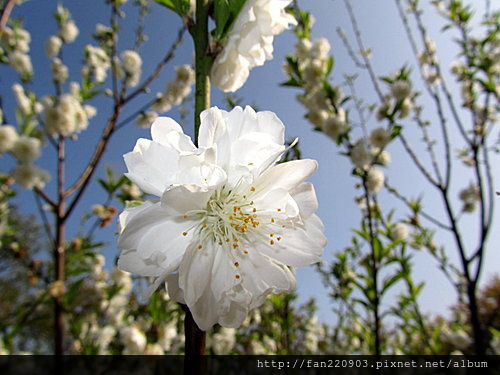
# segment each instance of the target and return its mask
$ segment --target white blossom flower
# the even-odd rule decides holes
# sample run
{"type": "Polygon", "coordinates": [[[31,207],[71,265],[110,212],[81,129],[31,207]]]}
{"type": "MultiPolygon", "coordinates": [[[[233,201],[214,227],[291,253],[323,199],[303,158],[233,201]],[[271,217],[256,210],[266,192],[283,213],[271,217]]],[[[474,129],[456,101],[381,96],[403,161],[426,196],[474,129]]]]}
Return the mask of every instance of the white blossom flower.
{"type": "Polygon", "coordinates": [[[222,51],[216,58],[211,73],[212,84],[226,92],[233,92],[239,89],[245,82],[248,77],[250,70],[254,67],[263,65],[265,61],[272,58],[274,36],[284,31],[291,24],[296,24],[294,17],[285,11],[285,7],[289,5],[292,0],[247,0],[237,17],[235,22],[227,38],[227,42],[222,51]]]}
{"type": "Polygon", "coordinates": [[[23,135],[18,138],[13,146],[11,151],[18,161],[23,162],[29,162],[37,159],[40,155],[41,151],[40,152],[41,143],[39,139],[23,135]]]}
{"type": "Polygon", "coordinates": [[[73,20],[69,20],[61,26],[59,34],[62,40],[67,43],[71,43],[74,42],[77,37],[79,33],[79,32],[78,28],[73,20]]]}
{"type": "Polygon", "coordinates": [[[391,89],[391,93],[397,101],[400,101],[404,99],[410,95],[411,91],[411,88],[410,83],[404,80],[397,80],[397,81],[393,83],[391,89]]]}
{"type": "Polygon", "coordinates": [[[395,240],[404,240],[408,237],[409,233],[408,226],[403,223],[398,223],[391,229],[390,233],[391,237],[395,240]]]}
{"type": "Polygon", "coordinates": [[[139,114],[136,120],[136,124],[138,127],[145,128],[149,128],[154,121],[158,116],[157,112],[151,111],[147,111],[149,112],[143,112],[139,114]]]}
{"type": "Polygon", "coordinates": [[[124,211],[120,216],[120,235],[118,246],[122,251],[118,264],[122,269],[142,275],[156,277],[154,284],[147,290],[146,297],[167,280],[170,297],[188,305],[198,326],[205,331],[216,323],[228,327],[238,327],[244,320],[250,309],[260,306],[268,294],[289,291],[295,286],[295,278],[288,266],[305,266],[319,261],[326,243],[321,220],[316,216],[317,202],[312,184],[305,182],[318,166],[314,160],[301,160],[275,164],[284,152],[284,126],[273,112],[256,112],[248,106],[244,110],[238,106],[230,112],[222,111],[215,107],[201,113],[199,148],[195,147],[176,122],[169,118],[158,118],[151,127],[152,140],[139,139],[133,152],[124,155],[128,170],[127,177],[147,193],[160,197],[124,211]]]}
{"type": "Polygon", "coordinates": [[[371,132],[370,139],[372,145],[379,148],[384,148],[391,140],[391,136],[389,132],[382,127],[378,127],[371,132]]]}
{"type": "Polygon", "coordinates": [[[57,36],[53,35],[48,38],[45,42],[44,46],[46,55],[50,58],[55,58],[59,54],[62,44],[62,40],[57,36]]]}
{"type": "Polygon", "coordinates": [[[88,44],[85,48],[85,63],[93,74],[96,81],[99,82],[104,82],[107,76],[107,71],[111,65],[110,59],[108,55],[105,50],[100,47],[96,47],[88,44]]]}
{"type": "Polygon", "coordinates": [[[18,73],[28,75],[32,75],[33,69],[32,63],[29,55],[25,53],[18,51],[13,51],[9,56],[9,62],[13,69],[17,71],[18,73]]]}
{"type": "Polygon", "coordinates": [[[120,335],[121,341],[125,348],[123,354],[132,355],[142,354],[146,347],[147,341],[144,333],[139,330],[136,326],[127,326],[120,329],[120,335]]]}
{"type": "Polygon", "coordinates": [[[9,152],[7,151],[13,150],[12,149],[16,143],[19,137],[16,128],[10,125],[2,125],[4,126],[0,126],[0,153],[9,152]]]}
{"type": "Polygon", "coordinates": [[[409,99],[411,98],[408,98],[404,99],[401,105],[400,111],[398,117],[401,119],[405,118],[409,115],[412,108],[412,101],[409,99]]]}
{"type": "Polygon", "coordinates": [[[366,180],[366,186],[368,191],[371,192],[377,192],[380,190],[384,183],[385,177],[384,178],[384,173],[381,169],[375,168],[371,168],[368,172],[366,180]]]}
{"type": "Polygon", "coordinates": [[[364,138],[360,138],[353,146],[350,151],[350,156],[351,160],[356,167],[364,169],[368,168],[372,161],[373,157],[368,146],[368,141],[364,138]]]}
{"type": "Polygon", "coordinates": [[[27,189],[40,188],[40,189],[44,187],[46,182],[50,180],[50,176],[47,171],[44,170],[31,163],[24,163],[18,165],[12,174],[12,175],[16,182],[22,186],[27,189]]]}
{"type": "Polygon", "coordinates": [[[133,87],[137,85],[140,79],[141,73],[142,60],[140,56],[136,51],[130,50],[126,50],[121,53],[122,65],[123,69],[127,75],[127,84],[133,87]]]}
{"type": "Polygon", "coordinates": [[[195,80],[195,72],[193,68],[189,65],[181,65],[175,67],[176,75],[176,79],[181,82],[183,82],[186,84],[191,85],[195,80]]]}
{"type": "Polygon", "coordinates": [[[62,82],[66,81],[69,77],[69,74],[68,67],[62,63],[62,61],[58,58],[54,58],[53,62],[51,66],[51,69],[53,77],[56,82],[62,82]]]}
{"type": "Polygon", "coordinates": [[[335,115],[331,115],[323,122],[322,129],[325,134],[329,136],[332,140],[337,141],[338,137],[347,130],[347,126],[343,119],[342,121],[342,116],[335,115]]]}
{"type": "Polygon", "coordinates": [[[31,101],[30,100],[26,94],[24,88],[19,84],[17,83],[12,86],[12,91],[16,100],[19,109],[23,115],[29,115],[32,111],[31,101]]]}
{"type": "Polygon", "coordinates": [[[389,152],[384,150],[380,152],[378,149],[373,149],[372,151],[374,155],[376,158],[376,162],[381,165],[383,166],[387,166],[391,161],[391,156],[389,152]]]}

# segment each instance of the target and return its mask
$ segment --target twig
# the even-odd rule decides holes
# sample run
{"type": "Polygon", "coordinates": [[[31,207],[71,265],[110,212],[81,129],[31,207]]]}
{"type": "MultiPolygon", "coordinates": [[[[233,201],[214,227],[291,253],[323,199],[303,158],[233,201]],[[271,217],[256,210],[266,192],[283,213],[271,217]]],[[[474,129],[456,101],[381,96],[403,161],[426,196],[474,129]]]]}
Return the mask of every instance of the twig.
{"type": "Polygon", "coordinates": [[[365,67],[368,72],[373,85],[376,92],[379,97],[380,101],[383,102],[384,98],[383,94],[378,82],[376,75],[367,55],[367,51],[365,47],[361,36],[361,32],[359,27],[352,7],[349,0],[344,0],[344,3],[348,12],[350,20],[354,30],[356,39],[365,65],[365,67]]]}
{"type": "Polygon", "coordinates": [[[12,11],[16,3],[16,0],[8,0],[7,4],[5,6],[2,10],[2,12],[0,20],[0,32],[4,29],[6,25],[12,11]]]}
{"type": "Polygon", "coordinates": [[[33,192],[36,204],[41,218],[42,218],[44,229],[49,240],[52,244],[55,244],[55,240],[52,234],[48,218],[44,209],[43,208],[41,200],[39,194],[35,191],[33,192]]]}
{"type": "Polygon", "coordinates": [[[441,184],[437,181],[434,178],[427,170],[411,147],[405,137],[401,134],[399,134],[399,138],[403,144],[404,147],[418,168],[431,184],[439,188],[441,187],[441,184]]]}
{"type": "MultiPolygon", "coordinates": [[[[412,210],[412,206],[410,201],[396,190],[394,187],[390,185],[387,179],[384,182],[384,186],[386,187],[389,192],[395,196],[404,203],[412,210]]],[[[450,231],[453,229],[425,212],[419,209],[418,214],[420,215],[434,224],[439,227],[445,230],[450,231]]]]}

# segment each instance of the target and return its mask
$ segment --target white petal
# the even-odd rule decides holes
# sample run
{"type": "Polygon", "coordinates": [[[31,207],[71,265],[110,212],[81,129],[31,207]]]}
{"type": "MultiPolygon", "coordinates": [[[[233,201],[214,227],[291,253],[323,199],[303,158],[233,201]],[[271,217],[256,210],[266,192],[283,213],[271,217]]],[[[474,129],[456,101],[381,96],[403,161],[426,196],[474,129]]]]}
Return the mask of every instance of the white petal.
{"type": "Polygon", "coordinates": [[[293,198],[296,202],[299,208],[301,217],[304,219],[308,217],[318,210],[318,203],[315,192],[314,187],[311,183],[306,182],[301,184],[294,189],[290,192],[293,198]]]}
{"type": "Polygon", "coordinates": [[[172,119],[167,117],[158,117],[151,126],[152,139],[157,142],[163,145],[172,147],[181,152],[192,152],[196,149],[189,136],[185,135],[180,125],[172,119]]]}
{"type": "Polygon", "coordinates": [[[252,297],[252,301],[249,307],[251,309],[260,306],[264,301],[267,295],[271,293],[278,293],[290,291],[295,287],[295,278],[291,271],[284,265],[275,261],[267,256],[253,249],[249,249],[247,254],[241,256],[240,264],[242,285],[245,289],[251,293],[252,297]]]}
{"type": "Polygon", "coordinates": [[[274,233],[272,246],[270,242],[256,241],[257,245],[256,249],[262,253],[286,265],[297,267],[310,265],[321,261],[320,256],[322,256],[326,243],[326,239],[323,233],[323,225],[321,221],[317,216],[313,214],[306,219],[303,225],[297,225],[293,228],[286,228],[276,225],[270,228],[274,233]],[[280,240],[276,240],[279,236],[280,240]]]}
{"type": "Polygon", "coordinates": [[[135,273],[144,276],[158,276],[162,273],[162,269],[156,264],[149,264],[138,255],[137,251],[134,249],[132,250],[126,250],[121,253],[118,259],[118,267],[125,271],[135,273]]]}
{"type": "Polygon", "coordinates": [[[256,195],[258,195],[273,189],[281,188],[289,191],[293,189],[308,178],[317,168],[317,164],[316,160],[306,159],[296,160],[276,165],[268,169],[258,177],[255,183],[256,195]]]}
{"type": "Polygon", "coordinates": [[[214,250],[211,244],[202,244],[205,246],[201,249],[198,249],[198,243],[193,243],[187,250],[179,267],[179,286],[183,291],[186,302],[189,307],[195,304],[205,292],[207,288],[211,289],[210,284],[211,270],[213,266],[214,258],[214,250]]]}
{"type": "Polygon", "coordinates": [[[128,170],[126,176],[139,186],[146,193],[160,196],[166,188],[172,184],[174,177],[177,172],[179,155],[178,151],[155,142],[139,138],[133,152],[125,154],[124,157],[128,170]]]}
{"type": "Polygon", "coordinates": [[[180,216],[189,215],[189,211],[202,210],[206,208],[207,203],[213,192],[212,190],[205,190],[196,185],[178,185],[180,186],[175,186],[164,192],[161,199],[161,203],[167,213],[173,217],[180,216]]]}

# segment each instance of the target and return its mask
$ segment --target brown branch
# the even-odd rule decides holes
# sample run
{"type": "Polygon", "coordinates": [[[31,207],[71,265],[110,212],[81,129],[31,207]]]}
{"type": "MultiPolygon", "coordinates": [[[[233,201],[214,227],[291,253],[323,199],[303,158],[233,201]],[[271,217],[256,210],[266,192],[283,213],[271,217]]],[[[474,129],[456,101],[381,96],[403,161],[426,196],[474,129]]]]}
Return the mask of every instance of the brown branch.
{"type": "Polygon", "coordinates": [[[5,29],[8,20],[13,9],[16,4],[16,0],[8,0],[7,4],[5,6],[2,10],[2,12],[0,20],[0,32],[5,29]]]}
{"type": "Polygon", "coordinates": [[[93,155],[87,167],[75,183],[69,189],[64,192],[64,196],[67,197],[77,191],[76,196],[70,204],[64,216],[65,219],[70,215],[84,192],[95,170],[103,155],[109,140],[114,131],[117,120],[121,112],[123,103],[119,102],[115,104],[113,113],[108,121],[106,127],[93,155]]]}

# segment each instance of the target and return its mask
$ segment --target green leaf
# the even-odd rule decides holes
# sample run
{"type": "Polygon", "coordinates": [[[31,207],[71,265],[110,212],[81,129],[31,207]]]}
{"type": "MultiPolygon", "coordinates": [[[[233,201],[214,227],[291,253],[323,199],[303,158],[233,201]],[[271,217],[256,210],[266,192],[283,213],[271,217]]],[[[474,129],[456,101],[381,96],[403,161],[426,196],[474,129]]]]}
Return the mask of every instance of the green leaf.
{"type": "Polygon", "coordinates": [[[215,26],[214,36],[216,40],[222,40],[226,26],[230,17],[230,6],[228,0],[219,0],[215,2],[214,12],[215,26]]]}
{"type": "Polygon", "coordinates": [[[166,7],[171,10],[172,10],[176,12],[176,8],[172,0],[153,0],[157,3],[166,7]]]}
{"type": "Polygon", "coordinates": [[[381,294],[383,294],[392,286],[398,281],[403,278],[404,274],[401,272],[399,272],[394,275],[383,280],[381,294]]]}

